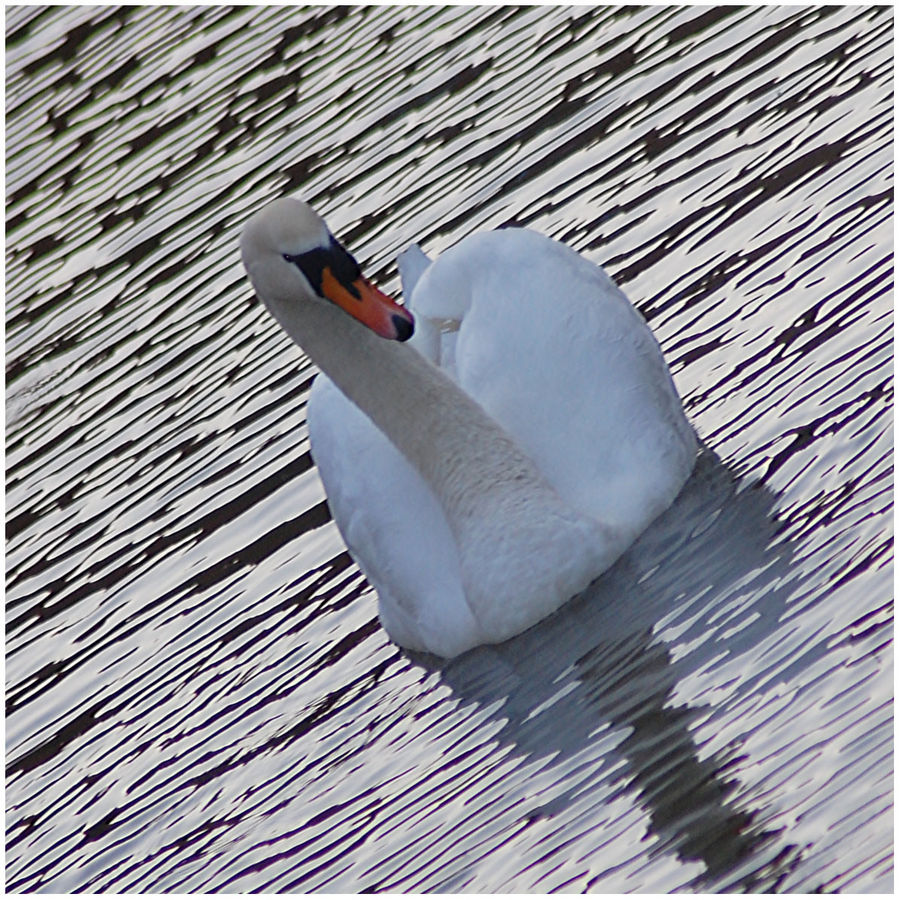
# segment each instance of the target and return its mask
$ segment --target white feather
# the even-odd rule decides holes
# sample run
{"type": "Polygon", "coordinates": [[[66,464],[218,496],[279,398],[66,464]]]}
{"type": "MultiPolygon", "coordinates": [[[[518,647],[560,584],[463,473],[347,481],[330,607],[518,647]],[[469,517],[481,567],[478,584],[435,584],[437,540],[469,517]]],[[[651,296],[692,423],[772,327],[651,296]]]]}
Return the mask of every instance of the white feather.
{"type": "MultiPolygon", "coordinates": [[[[352,553],[378,594],[381,622],[399,644],[449,657],[482,643],[504,639],[538,621],[600,574],[674,499],[693,467],[697,445],[657,342],[639,314],[603,271],[565,246],[530,231],[511,229],[468,237],[432,264],[417,246],[402,254],[399,262],[405,297],[416,315],[415,349],[449,373],[517,443],[556,491],[566,510],[545,508],[544,498],[509,506],[514,522],[491,516],[482,529],[469,522],[467,550],[461,555],[458,534],[432,488],[375,425],[324,375],[318,376],[310,397],[309,422],[312,447],[335,519],[352,553]],[[535,598],[535,583],[547,595],[535,598]]],[[[469,491],[489,494],[492,486],[468,471],[469,491]]],[[[416,421],[396,422],[396,428],[416,428],[416,421]]]]}

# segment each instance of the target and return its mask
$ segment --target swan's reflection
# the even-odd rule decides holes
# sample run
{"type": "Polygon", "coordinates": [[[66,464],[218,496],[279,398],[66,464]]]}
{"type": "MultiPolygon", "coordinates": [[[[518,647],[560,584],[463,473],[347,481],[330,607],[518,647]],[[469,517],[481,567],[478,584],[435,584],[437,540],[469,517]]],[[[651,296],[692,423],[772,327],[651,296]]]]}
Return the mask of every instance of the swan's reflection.
{"type": "MultiPolygon", "coordinates": [[[[720,598],[715,607],[721,611],[740,597],[754,596],[753,612],[762,613],[740,633],[740,643],[756,642],[776,627],[785,598],[790,551],[786,544],[774,544],[773,496],[761,487],[737,491],[735,477],[707,450],[678,500],[609,573],[555,616],[503,645],[479,648],[441,667],[441,677],[460,698],[487,706],[501,702],[493,717],[503,722],[498,739],[530,757],[551,760],[553,766],[590,748],[598,731],[622,730],[616,752],[626,761],[628,774],[622,790],[634,791],[648,817],[653,853],[671,852],[684,861],[700,862],[704,871],[688,885],[703,890],[773,890],[800,858],[800,850],[760,823],[766,811],[748,808],[734,799],[736,783],[728,774],[740,751],[731,747],[727,755],[702,756],[691,728],[696,721],[716,711],[676,703],[674,696],[679,680],[709,662],[723,647],[701,639],[677,661],[659,626],[680,607],[686,611],[701,597],[720,598]]],[[[554,816],[566,807],[578,791],[577,783],[557,793],[550,805],[532,810],[530,817],[554,816]]],[[[696,620],[679,635],[679,641],[691,640],[706,623],[696,620]]]]}

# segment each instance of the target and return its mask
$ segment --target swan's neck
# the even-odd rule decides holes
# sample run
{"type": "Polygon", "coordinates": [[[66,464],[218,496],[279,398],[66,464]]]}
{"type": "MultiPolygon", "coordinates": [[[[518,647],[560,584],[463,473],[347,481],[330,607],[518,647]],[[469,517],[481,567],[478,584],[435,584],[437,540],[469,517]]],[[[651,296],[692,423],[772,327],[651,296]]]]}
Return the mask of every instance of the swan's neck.
{"type": "Polygon", "coordinates": [[[353,403],[359,406],[426,480],[443,506],[452,527],[527,492],[531,502],[545,495],[548,502],[558,503],[558,497],[531,460],[477,402],[467,395],[453,380],[409,345],[382,339],[326,301],[296,303],[272,310],[284,328],[353,403]]]}

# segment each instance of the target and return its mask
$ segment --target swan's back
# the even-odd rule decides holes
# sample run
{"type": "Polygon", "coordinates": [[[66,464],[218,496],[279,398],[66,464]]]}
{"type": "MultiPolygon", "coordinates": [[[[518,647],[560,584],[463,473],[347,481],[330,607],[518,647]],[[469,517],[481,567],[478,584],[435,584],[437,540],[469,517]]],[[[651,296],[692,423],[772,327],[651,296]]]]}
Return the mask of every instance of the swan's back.
{"type": "Polygon", "coordinates": [[[461,319],[455,349],[455,372],[461,386],[479,401],[533,459],[564,500],[578,510],[622,531],[630,542],[673,501],[693,467],[697,444],[655,337],[624,294],[600,268],[562,244],[526,229],[507,229],[473,235],[445,253],[424,272],[413,291],[412,304],[420,318],[461,319]]]}

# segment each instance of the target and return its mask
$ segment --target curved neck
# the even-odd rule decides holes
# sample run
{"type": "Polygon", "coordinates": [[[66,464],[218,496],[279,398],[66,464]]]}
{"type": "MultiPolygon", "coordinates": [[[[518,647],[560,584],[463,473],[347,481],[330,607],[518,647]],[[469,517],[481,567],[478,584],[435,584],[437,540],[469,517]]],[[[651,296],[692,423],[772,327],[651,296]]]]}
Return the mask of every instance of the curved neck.
{"type": "Polygon", "coordinates": [[[422,475],[444,507],[452,527],[480,509],[497,504],[498,493],[547,492],[556,500],[556,494],[534,464],[519,448],[511,437],[467,394],[441,370],[408,345],[382,339],[331,304],[321,300],[273,305],[271,310],[286,331],[354,404],[358,406],[422,475]]]}

